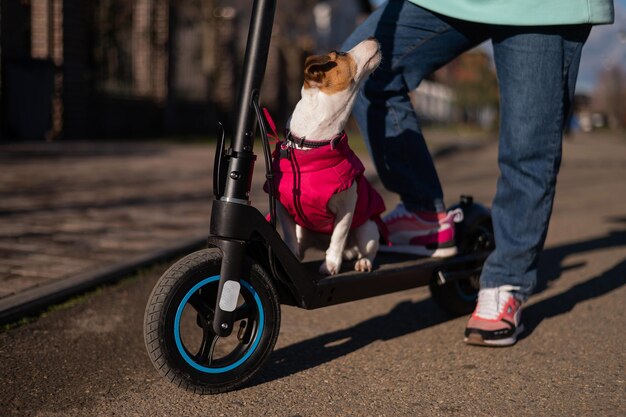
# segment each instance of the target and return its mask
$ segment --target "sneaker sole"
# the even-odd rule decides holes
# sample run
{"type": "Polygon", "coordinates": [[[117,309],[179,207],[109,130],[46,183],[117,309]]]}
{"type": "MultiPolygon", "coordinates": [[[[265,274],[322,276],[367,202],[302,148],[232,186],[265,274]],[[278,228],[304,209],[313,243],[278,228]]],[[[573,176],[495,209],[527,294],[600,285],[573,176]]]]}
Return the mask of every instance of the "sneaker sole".
{"type": "Polygon", "coordinates": [[[397,245],[387,246],[381,245],[379,249],[380,252],[398,253],[411,254],[430,257],[443,258],[454,256],[459,252],[456,246],[445,248],[429,249],[425,247],[421,246],[411,245],[397,245]]]}
{"type": "Polygon", "coordinates": [[[482,346],[503,347],[510,346],[516,343],[518,337],[524,330],[524,325],[520,324],[517,328],[515,332],[511,337],[502,339],[486,340],[478,333],[473,333],[463,339],[465,343],[471,345],[482,346]]]}

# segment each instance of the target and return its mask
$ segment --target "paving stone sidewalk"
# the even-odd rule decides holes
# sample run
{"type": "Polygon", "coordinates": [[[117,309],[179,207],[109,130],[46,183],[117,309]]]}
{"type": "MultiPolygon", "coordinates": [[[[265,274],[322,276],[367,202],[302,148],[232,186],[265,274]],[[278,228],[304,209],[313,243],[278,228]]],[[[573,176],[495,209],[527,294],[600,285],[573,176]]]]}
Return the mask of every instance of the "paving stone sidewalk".
{"type": "MultiPolygon", "coordinates": [[[[201,244],[208,234],[212,196],[212,172],[214,145],[122,141],[116,142],[75,142],[12,144],[0,144],[0,281],[0,309],[21,294],[32,292],[45,293],[57,283],[66,283],[66,287],[76,285],[72,280],[113,273],[120,265],[153,258],[167,249],[201,244]]],[[[262,211],[267,207],[266,198],[259,185],[264,179],[262,157],[256,163],[252,200],[262,211]]],[[[460,144],[467,146],[477,141],[449,138],[455,135],[433,135],[433,151],[445,153],[460,144]]],[[[369,158],[363,155],[368,174],[375,177],[375,172],[369,158]]]]}
{"type": "Polygon", "coordinates": [[[177,145],[146,143],[73,143],[0,145],[0,294],[0,300],[27,290],[124,262],[136,256],[206,235],[208,231],[211,195],[212,148],[206,145],[177,145]]]}

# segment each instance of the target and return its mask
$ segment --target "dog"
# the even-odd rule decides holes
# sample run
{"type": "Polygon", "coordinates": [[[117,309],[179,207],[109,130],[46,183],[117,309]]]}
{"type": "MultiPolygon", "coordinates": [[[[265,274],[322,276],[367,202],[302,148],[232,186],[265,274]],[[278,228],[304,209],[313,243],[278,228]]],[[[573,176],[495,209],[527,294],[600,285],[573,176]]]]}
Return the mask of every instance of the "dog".
{"type": "Polygon", "coordinates": [[[333,275],[339,272],[344,258],[355,260],[354,269],[361,272],[370,271],[379,246],[380,215],[385,209],[382,198],[363,176],[364,166],[348,145],[344,128],[352,109],[360,84],[379,66],[381,59],[380,45],[372,38],[361,42],[348,52],[333,51],[326,55],[312,56],[306,59],[301,97],[287,123],[285,141],[278,144],[273,156],[274,184],[278,199],[277,214],[285,242],[298,259],[302,259],[307,248],[314,246],[326,251],[324,261],[319,268],[320,274],[333,275]]]}

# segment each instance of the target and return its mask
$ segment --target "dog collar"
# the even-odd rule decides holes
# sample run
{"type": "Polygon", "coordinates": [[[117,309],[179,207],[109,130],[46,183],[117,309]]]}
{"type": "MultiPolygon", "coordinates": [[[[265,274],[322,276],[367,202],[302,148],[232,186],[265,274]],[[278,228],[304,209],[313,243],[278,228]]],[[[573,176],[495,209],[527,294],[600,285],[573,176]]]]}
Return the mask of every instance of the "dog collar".
{"type": "MultiPolygon", "coordinates": [[[[301,148],[303,147],[310,148],[320,148],[329,145],[334,150],[337,144],[342,139],[348,135],[343,130],[328,140],[320,141],[314,141],[308,140],[304,137],[300,137],[293,135],[289,129],[285,129],[285,141],[295,144],[301,148]]],[[[277,133],[275,124],[267,108],[264,107],[263,110],[266,120],[273,134],[267,136],[273,138],[276,142],[281,143],[277,133]]],[[[281,144],[281,149],[287,149],[284,144],[281,144]]]]}
{"type": "Polygon", "coordinates": [[[308,140],[304,137],[299,137],[292,134],[290,130],[285,130],[285,139],[290,142],[294,143],[300,147],[313,148],[318,148],[329,145],[334,149],[339,141],[346,135],[345,131],[341,131],[330,139],[321,141],[316,141],[308,140]]]}

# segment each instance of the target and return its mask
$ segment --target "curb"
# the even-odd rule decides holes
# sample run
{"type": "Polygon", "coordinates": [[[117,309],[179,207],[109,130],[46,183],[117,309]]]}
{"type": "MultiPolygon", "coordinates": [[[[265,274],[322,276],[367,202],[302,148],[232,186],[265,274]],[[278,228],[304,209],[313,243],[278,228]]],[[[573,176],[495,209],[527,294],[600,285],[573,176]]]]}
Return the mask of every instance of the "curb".
{"type": "Polygon", "coordinates": [[[148,267],[160,261],[178,256],[204,247],[206,243],[206,235],[180,242],[169,247],[134,257],[127,261],[100,268],[90,272],[80,274],[37,287],[0,299],[0,324],[6,324],[14,322],[25,316],[38,313],[50,305],[63,301],[74,295],[94,288],[100,285],[113,283],[133,274],[142,268],[148,267]]]}

